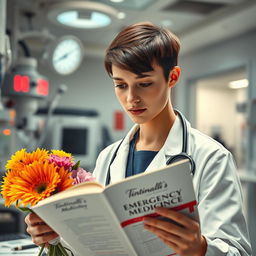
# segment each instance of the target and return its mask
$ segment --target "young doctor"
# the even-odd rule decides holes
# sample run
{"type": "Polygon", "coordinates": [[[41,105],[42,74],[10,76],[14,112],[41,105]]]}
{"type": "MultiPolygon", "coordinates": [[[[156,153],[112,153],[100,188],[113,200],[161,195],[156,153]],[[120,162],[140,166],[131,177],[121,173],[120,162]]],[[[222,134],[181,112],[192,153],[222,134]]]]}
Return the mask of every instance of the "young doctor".
{"type": "MultiPolygon", "coordinates": [[[[177,64],[180,43],[177,37],[168,30],[149,23],[139,23],[129,26],[119,33],[107,49],[105,59],[106,70],[113,80],[115,93],[123,108],[136,125],[127,134],[124,139],[109,146],[100,153],[95,167],[94,174],[98,181],[104,184],[112,183],[141,172],[147,172],[164,166],[168,163],[180,158],[190,158],[193,180],[200,218],[200,224],[178,212],[165,208],[156,209],[157,213],[181,224],[180,226],[161,220],[150,218],[145,218],[144,223],[145,228],[156,235],[179,255],[184,256],[220,256],[224,255],[233,256],[247,256],[252,255],[245,221],[242,209],[242,200],[240,184],[236,174],[236,168],[232,156],[222,145],[191,127],[189,123],[180,113],[173,109],[170,96],[171,90],[176,84],[180,75],[180,68],[177,64]]],[[[36,214],[31,214],[26,217],[27,230],[31,235],[34,242],[39,245],[49,241],[57,236],[36,214]]]]}

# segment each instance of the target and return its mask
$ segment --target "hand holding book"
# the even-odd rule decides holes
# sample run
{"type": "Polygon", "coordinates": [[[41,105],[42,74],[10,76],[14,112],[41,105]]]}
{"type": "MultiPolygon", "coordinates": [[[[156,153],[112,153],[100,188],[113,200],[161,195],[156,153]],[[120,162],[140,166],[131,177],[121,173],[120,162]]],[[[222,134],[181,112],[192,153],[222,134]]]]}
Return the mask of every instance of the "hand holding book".
{"type": "Polygon", "coordinates": [[[147,217],[144,218],[144,228],[153,233],[161,239],[166,245],[170,247],[176,252],[180,255],[205,255],[207,244],[205,238],[201,234],[200,230],[200,226],[198,222],[180,213],[167,208],[159,207],[161,208],[156,208],[156,213],[175,222],[175,224],[167,220],[162,220],[157,218],[147,217]]]}

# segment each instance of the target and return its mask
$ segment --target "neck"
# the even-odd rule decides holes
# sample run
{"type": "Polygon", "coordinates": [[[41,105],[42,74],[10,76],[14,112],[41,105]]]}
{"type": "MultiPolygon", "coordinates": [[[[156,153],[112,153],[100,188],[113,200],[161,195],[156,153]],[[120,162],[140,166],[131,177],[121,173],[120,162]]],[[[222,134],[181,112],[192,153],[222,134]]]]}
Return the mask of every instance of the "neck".
{"type": "Polygon", "coordinates": [[[139,150],[150,150],[159,151],[162,147],[164,144],[166,140],[170,130],[175,120],[176,116],[172,107],[168,104],[167,104],[165,108],[163,110],[159,115],[149,122],[140,125],[140,130],[139,137],[136,144],[136,149],[139,150]]]}

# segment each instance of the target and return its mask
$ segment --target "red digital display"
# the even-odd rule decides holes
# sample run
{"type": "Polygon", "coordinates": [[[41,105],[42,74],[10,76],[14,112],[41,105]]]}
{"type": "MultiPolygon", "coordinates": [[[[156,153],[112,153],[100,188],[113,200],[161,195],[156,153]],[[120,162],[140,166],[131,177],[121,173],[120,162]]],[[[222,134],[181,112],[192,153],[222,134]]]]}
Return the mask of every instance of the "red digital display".
{"type": "Polygon", "coordinates": [[[30,88],[30,81],[28,76],[15,75],[14,78],[14,91],[18,92],[22,92],[26,93],[29,92],[30,88]]]}
{"type": "Polygon", "coordinates": [[[42,95],[47,96],[49,92],[49,85],[48,81],[43,79],[39,79],[38,82],[36,90],[38,94],[42,95]]]}
{"type": "MultiPolygon", "coordinates": [[[[13,88],[15,92],[19,92],[26,93],[30,92],[30,79],[28,76],[24,76],[18,74],[14,76],[13,83],[13,88]]],[[[35,91],[31,91],[34,95],[35,93],[39,95],[46,96],[49,94],[49,84],[47,80],[43,79],[38,79],[37,82],[35,91]]]]}

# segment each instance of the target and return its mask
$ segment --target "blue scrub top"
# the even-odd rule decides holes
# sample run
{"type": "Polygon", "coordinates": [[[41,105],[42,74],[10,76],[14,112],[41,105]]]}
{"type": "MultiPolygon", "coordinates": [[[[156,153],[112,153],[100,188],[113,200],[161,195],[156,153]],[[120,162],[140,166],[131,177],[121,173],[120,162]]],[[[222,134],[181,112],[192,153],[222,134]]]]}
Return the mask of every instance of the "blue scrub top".
{"type": "Polygon", "coordinates": [[[145,150],[137,151],[136,150],[135,146],[136,140],[139,134],[139,130],[138,130],[131,141],[130,144],[128,157],[126,169],[126,177],[127,177],[144,172],[148,166],[151,162],[158,152],[159,151],[149,151],[145,150]]]}

